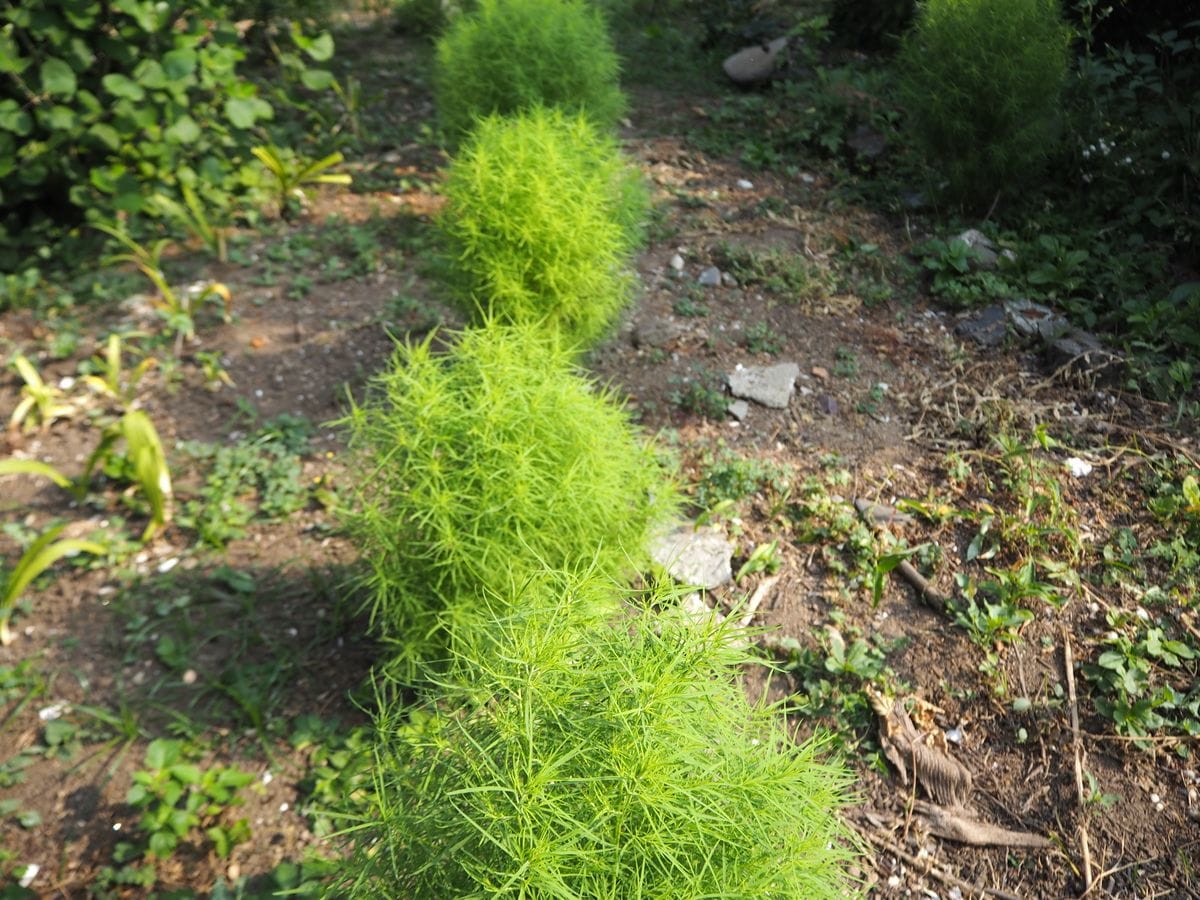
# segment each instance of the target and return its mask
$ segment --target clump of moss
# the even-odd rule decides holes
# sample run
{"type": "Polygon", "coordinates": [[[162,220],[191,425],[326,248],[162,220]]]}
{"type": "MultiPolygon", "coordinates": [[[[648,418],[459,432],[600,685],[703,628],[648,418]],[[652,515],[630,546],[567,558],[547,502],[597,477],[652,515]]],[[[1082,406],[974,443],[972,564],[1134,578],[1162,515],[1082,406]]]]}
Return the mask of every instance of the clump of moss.
{"type": "Polygon", "coordinates": [[[476,321],[492,318],[512,322],[541,322],[561,335],[568,345],[586,347],[601,339],[630,300],[631,281],[625,265],[641,238],[641,226],[648,210],[648,197],[639,173],[625,162],[613,141],[596,130],[586,118],[538,107],[512,119],[491,117],[480,122],[477,132],[451,164],[444,191],[448,202],[439,220],[445,243],[448,274],[455,298],[476,321]]]}
{"type": "Polygon", "coordinates": [[[474,127],[476,119],[493,114],[508,115],[539,106],[555,106],[586,114],[601,128],[613,127],[625,108],[619,85],[619,62],[601,12],[582,0],[482,0],[474,13],[457,17],[437,43],[434,85],[439,118],[454,143],[474,127]]]}
{"type": "Polygon", "coordinates": [[[654,447],[643,439],[610,393],[576,373],[570,356],[540,328],[527,325],[465,330],[446,353],[437,353],[431,340],[399,347],[390,368],[375,379],[369,399],[347,416],[351,446],[356,453],[357,504],[346,520],[371,567],[365,586],[370,592],[375,625],[411,672],[443,652],[453,622],[493,595],[503,595],[545,569],[570,570],[586,565],[610,579],[622,576],[644,562],[648,532],[675,508],[676,492],[654,447]]]}
{"type": "Polygon", "coordinates": [[[477,633],[488,636],[459,660],[460,678],[445,681],[431,710],[433,721],[419,737],[406,728],[400,709],[385,706],[379,718],[376,772],[377,806],[346,870],[351,897],[491,897],[658,898],[662,897],[833,898],[853,893],[845,868],[854,848],[836,811],[845,803],[850,774],[820,760],[821,741],[794,744],[775,709],[748,705],[736,674],[748,658],[726,625],[702,624],[671,615],[637,615],[614,626],[579,627],[573,602],[537,592],[507,604],[508,613],[477,633]]]}

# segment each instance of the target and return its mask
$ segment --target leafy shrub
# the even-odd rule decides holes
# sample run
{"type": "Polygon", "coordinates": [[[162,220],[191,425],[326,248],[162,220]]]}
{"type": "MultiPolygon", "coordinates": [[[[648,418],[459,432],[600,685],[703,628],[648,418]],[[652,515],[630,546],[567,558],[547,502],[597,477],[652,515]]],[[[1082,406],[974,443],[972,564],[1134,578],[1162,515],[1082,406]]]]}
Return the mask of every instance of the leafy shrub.
{"type": "Polygon", "coordinates": [[[950,198],[973,203],[989,201],[997,191],[1032,174],[1052,146],[1059,101],[1067,73],[1070,32],[1063,21],[1057,0],[930,0],[919,7],[916,24],[902,42],[900,90],[911,136],[935,170],[935,182],[944,182],[950,198]]]}
{"type": "Polygon", "coordinates": [[[612,140],[598,132],[585,117],[539,107],[509,120],[495,115],[479,122],[477,131],[451,164],[445,188],[447,203],[440,220],[457,301],[479,319],[494,317],[511,322],[543,321],[563,334],[569,344],[590,345],[603,335],[629,300],[630,280],[621,267],[639,239],[641,221],[647,210],[647,195],[638,174],[624,162],[612,140]]]}
{"type": "Polygon", "coordinates": [[[851,885],[843,870],[853,853],[837,814],[851,779],[844,770],[818,760],[823,741],[795,745],[774,708],[748,705],[736,673],[750,655],[733,641],[729,625],[697,624],[678,615],[640,615],[612,627],[579,627],[572,604],[537,596],[480,631],[482,658],[471,651],[459,660],[464,676],[448,680],[431,710],[437,725],[412,738],[395,708],[380,710],[376,769],[379,806],[346,869],[351,897],[696,897],[813,898],[845,896],[851,885]]]}
{"type": "MultiPolygon", "coordinates": [[[[9,270],[33,248],[53,241],[59,229],[143,210],[158,190],[177,195],[183,186],[195,190],[213,204],[252,187],[258,174],[247,153],[261,126],[274,117],[274,108],[238,68],[246,55],[228,3],[212,0],[183,7],[141,0],[110,4],[92,0],[64,4],[35,0],[19,0],[0,12],[0,192],[0,270],[9,270]]],[[[329,37],[316,41],[294,32],[309,61],[327,60],[333,49],[329,37]]],[[[312,69],[308,80],[320,85],[329,73],[312,69]]]]}
{"type": "Polygon", "coordinates": [[[568,569],[589,563],[600,573],[615,577],[641,561],[648,529],[673,507],[675,494],[652,447],[642,442],[608,392],[575,375],[568,356],[535,327],[493,327],[462,332],[446,355],[435,355],[431,341],[399,347],[391,368],[374,381],[374,397],[348,416],[352,447],[358,451],[359,510],[348,517],[372,569],[365,583],[372,593],[374,621],[386,637],[396,639],[398,654],[412,662],[424,659],[444,641],[443,617],[482,602],[487,590],[502,593],[546,567],[568,569]]]}
{"type": "Polygon", "coordinates": [[[439,116],[451,139],[457,141],[473,127],[475,119],[493,114],[507,115],[541,105],[586,112],[600,128],[614,126],[625,105],[618,83],[619,64],[602,15],[584,0],[481,0],[477,13],[457,17],[437,44],[434,84],[439,116]]]}

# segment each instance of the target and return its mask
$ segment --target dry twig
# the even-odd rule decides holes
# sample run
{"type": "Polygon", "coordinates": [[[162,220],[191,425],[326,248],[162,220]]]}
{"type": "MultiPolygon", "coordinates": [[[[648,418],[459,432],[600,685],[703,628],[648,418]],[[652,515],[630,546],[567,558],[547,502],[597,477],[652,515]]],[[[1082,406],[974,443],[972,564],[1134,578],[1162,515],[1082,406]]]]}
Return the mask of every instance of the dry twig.
{"type": "Polygon", "coordinates": [[[1078,801],[1080,809],[1080,843],[1084,878],[1085,894],[1091,890],[1093,881],[1087,826],[1087,800],[1084,792],[1083,781],[1082,744],[1079,726],[1079,719],[1073,669],[1073,653],[1069,633],[1064,628],[1064,664],[1073,740],[1074,774],[1078,801]]]}

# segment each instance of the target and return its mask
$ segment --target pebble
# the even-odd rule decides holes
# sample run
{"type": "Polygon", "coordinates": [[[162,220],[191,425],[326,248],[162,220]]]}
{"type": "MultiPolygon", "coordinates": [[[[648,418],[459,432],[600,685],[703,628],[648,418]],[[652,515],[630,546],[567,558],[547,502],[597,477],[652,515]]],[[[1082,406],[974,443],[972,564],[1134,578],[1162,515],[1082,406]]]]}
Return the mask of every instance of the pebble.
{"type": "Polygon", "coordinates": [[[1080,478],[1084,477],[1092,472],[1093,466],[1089,463],[1076,457],[1071,457],[1066,460],[1065,464],[1068,471],[1073,477],[1080,478]]]}
{"type": "Polygon", "coordinates": [[[669,265],[671,269],[677,272],[681,272],[684,267],[684,260],[680,254],[676,253],[671,257],[669,265]]]}
{"type": "Polygon", "coordinates": [[[721,282],[721,272],[716,266],[710,266],[701,272],[698,279],[698,283],[703,286],[718,286],[721,282]]]}
{"type": "Polygon", "coordinates": [[[739,179],[736,184],[739,189],[744,190],[752,190],[754,186],[753,183],[745,179],[739,179]]]}

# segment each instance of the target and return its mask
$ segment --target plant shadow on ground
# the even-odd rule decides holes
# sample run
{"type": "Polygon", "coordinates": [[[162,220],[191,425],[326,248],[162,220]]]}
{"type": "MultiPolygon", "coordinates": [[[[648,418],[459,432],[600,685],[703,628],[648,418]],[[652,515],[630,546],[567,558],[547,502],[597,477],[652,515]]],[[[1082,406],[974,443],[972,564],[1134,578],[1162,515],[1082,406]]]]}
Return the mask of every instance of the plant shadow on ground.
{"type": "Polygon", "coordinates": [[[10,859],[38,860],[43,870],[57,872],[56,886],[68,896],[107,896],[137,869],[119,864],[121,842],[134,841],[139,818],[126,793],[152,738],[176,742],[203,768],[219,762],[254,776],[231,815],[245,818],[254,840],[221,857],[194,831],[157,866],[156,889],[220,889],[224,877],[244,896],[268,896],[316,875],[317,864],[283,856],[318,849],[319,838],[331,830],[329,808],[343,805],[341,794],[358,766],[354,736],[367,723],[367,695],[356,701],[378,652],[345,596],[350,570],[342,565],[313,566],[302,563],[277,567],[220,564],[134,578],[111,598],[107,610],[93,605],[58,632],[66,653],[44,652],[26,666],[2,670],[8,675],[24,674],[0,695],[0,774],[20,812],[0,823],[0,845],[10,859]],[[47,859],[45,838],[37,835],[50,825],[56,857],[47,859]]]}

